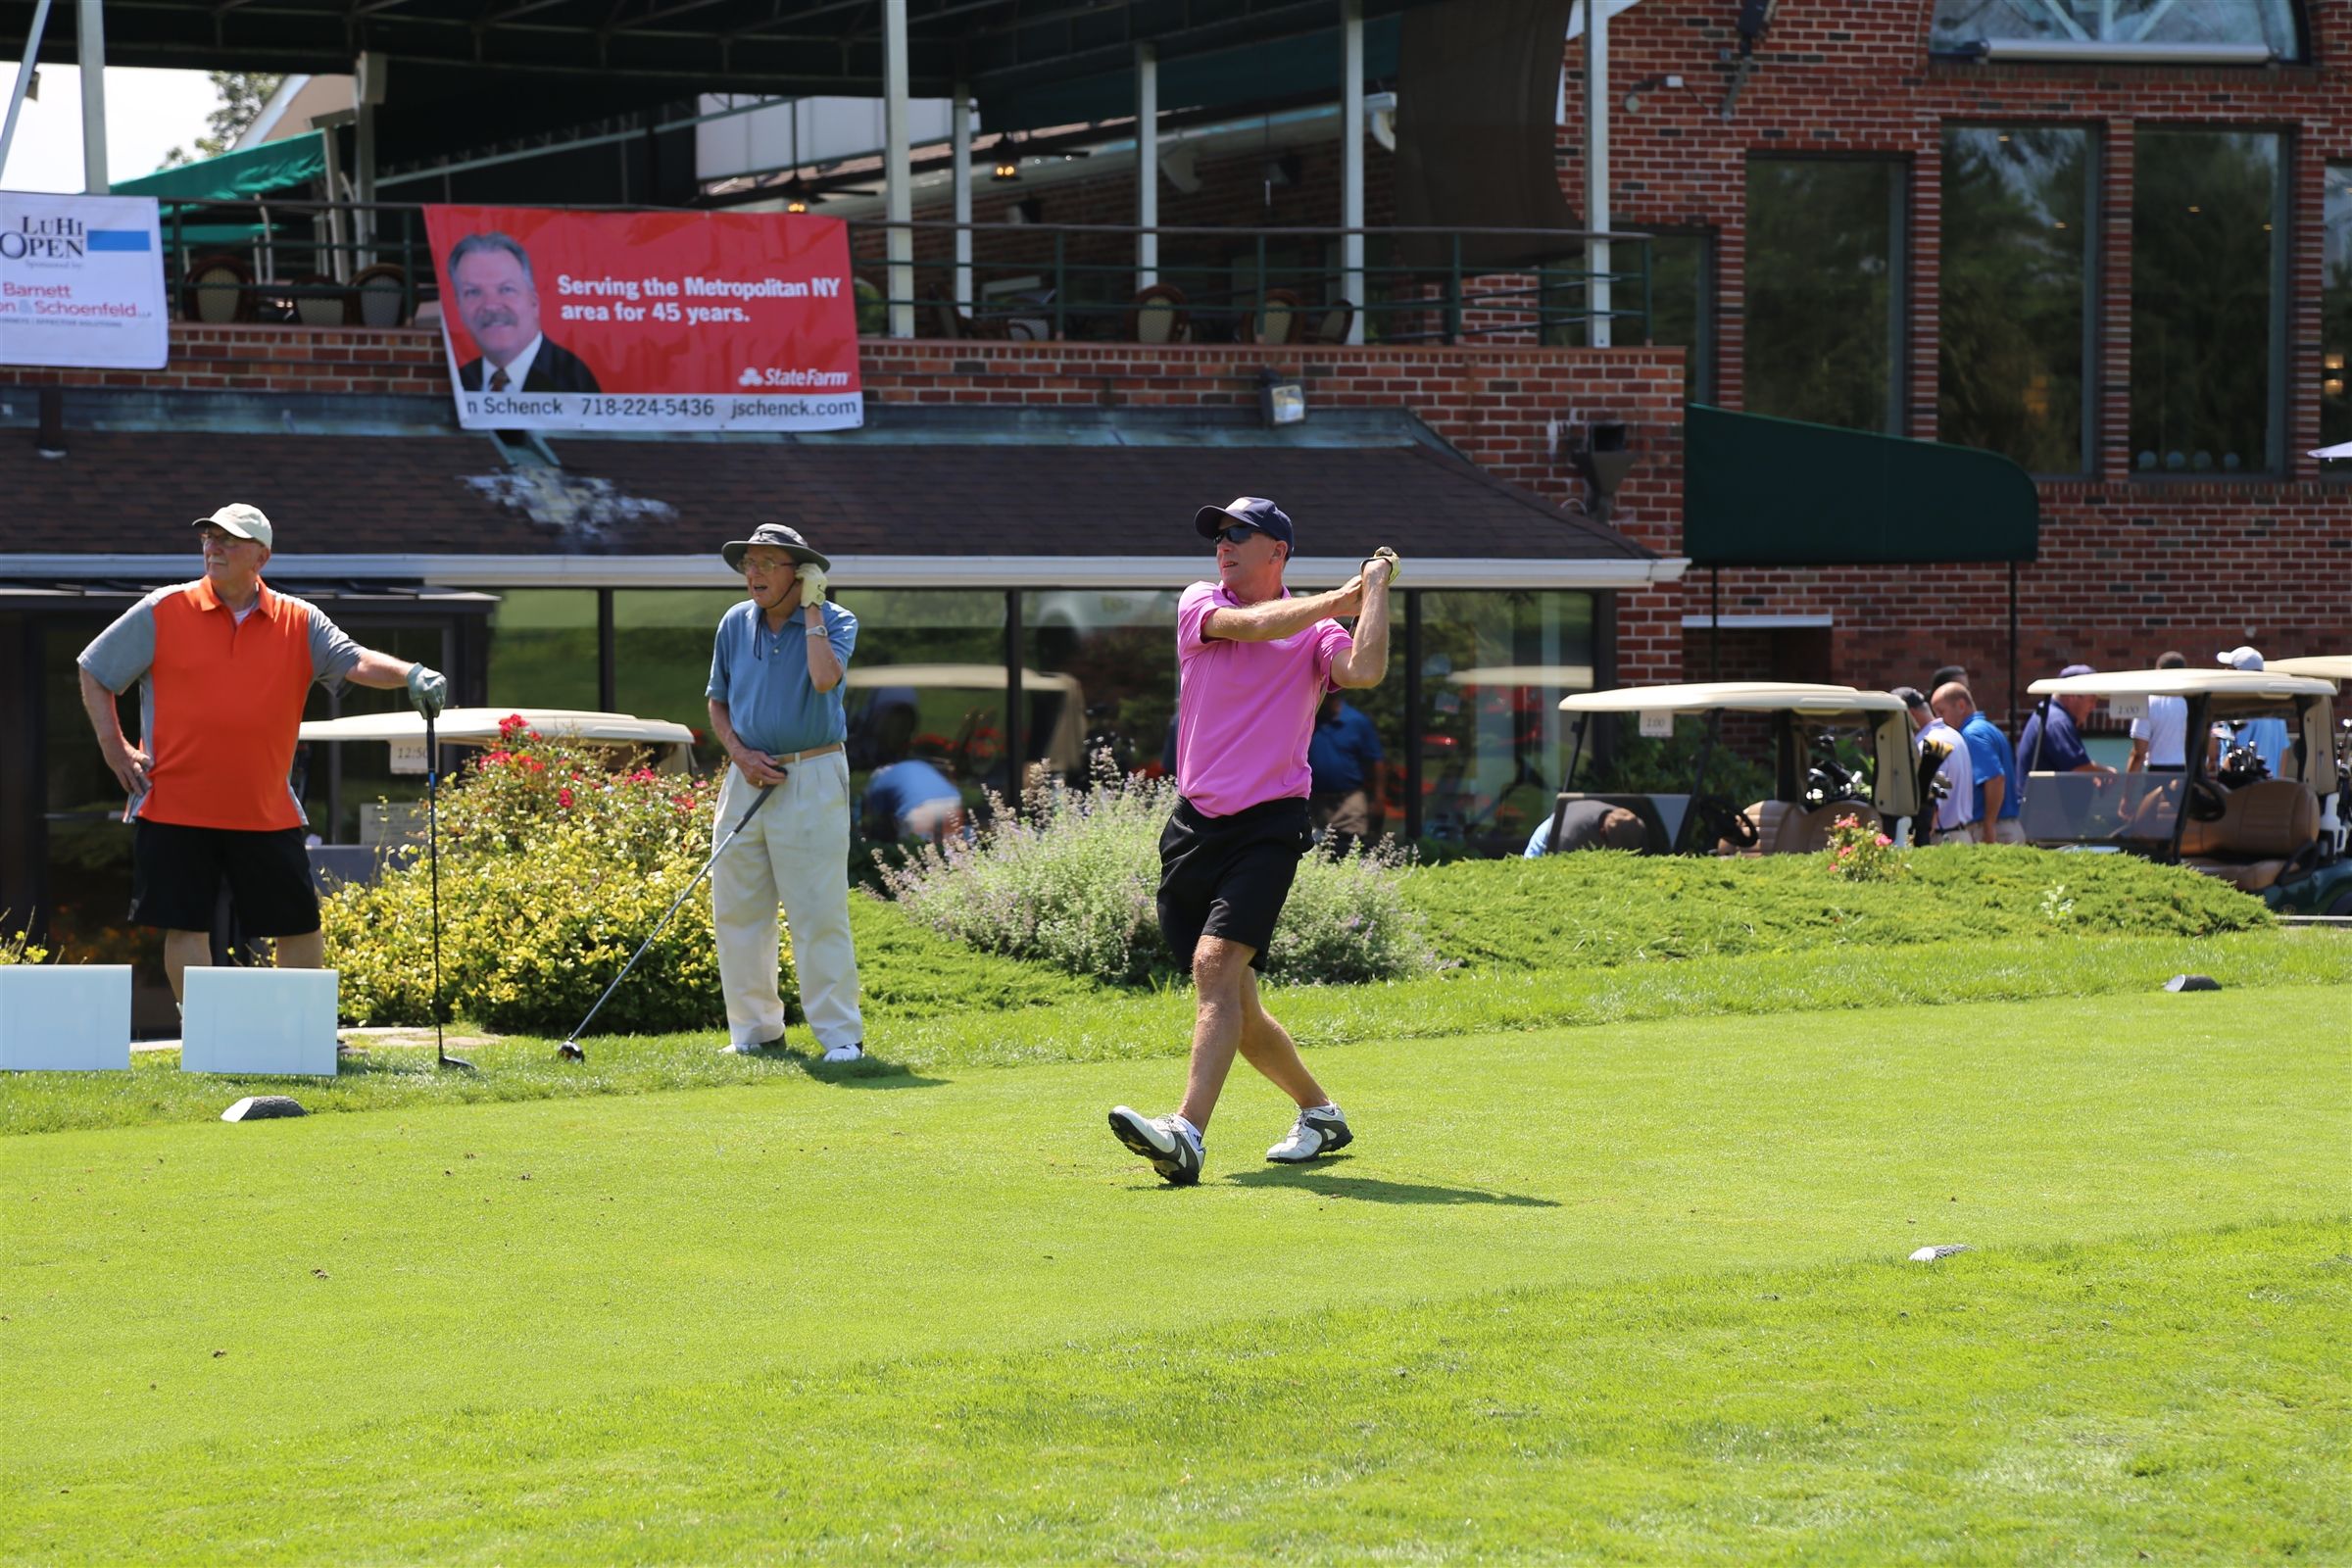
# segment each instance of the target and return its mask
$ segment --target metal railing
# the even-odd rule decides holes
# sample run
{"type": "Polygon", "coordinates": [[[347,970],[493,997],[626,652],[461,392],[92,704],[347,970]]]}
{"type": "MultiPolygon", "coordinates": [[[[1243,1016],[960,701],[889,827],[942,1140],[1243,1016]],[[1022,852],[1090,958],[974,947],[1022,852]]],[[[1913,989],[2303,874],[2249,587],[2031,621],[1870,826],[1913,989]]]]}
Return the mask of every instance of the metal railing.
{"type": "Polygon", "coordinates": [[[1154,308],[1182,313],[1192,342],[1255,341],[1267,301],[1287,306],[1296,329],[1284,341],[1343,340],[1347,316],[1361,316],[1366,342],[1447,343],[1531,335],[1555,345],[1580,342],[1594,316],[1593,284],[1609,284],[1608,319],[1628,323],[1633,341],[1647,341],[1652,305],[1648,235],[1515,228],[1242,226],[907,222],[848,219],[858,295],[867,322],[883,322],[894,305],[917,312],[916,336],[1133,340],[1148,285],[1180,291],[1154,308]],[[891,295],[885,239],[896,228],[913,236],[912,295],[891,295]],[[1585,265],[1587,243],[1594,238],[1611,242],[1611,268],[1595,272],[1585,265]],[[1347,267],[1337,252],[1350,235],[1364,240],[1362,266],[1347,267]],[[1157,260],[1147,268],[1134,258],[1144,235],[1157,236],[1157,260]],[[951,254],[958,233],[970,235],[969,263],[951,254]],[[1505,264],[1479,260],[1495,251],[1517,256],[1505,264]]]}
{"type": "MultiPolygon", "coordinates": [[[[860,334],[886,335],[895,306],[912,312],[915,337],[1139,342],[1146,312],[1165,312],[1152,342],[1346,342],[1358,318],[1364,342],[1396,344],[1528,340],[1562,346],[1584,343],[1598,313],[1625,341],[1647,342],[1653,307],[1648,235],[1503,228],[1242,226],[906,222],[847,219],[860,334]],[[911,235],[910,293],[892,296],[886,236],[895,228],[911,235]],[[1610,242],[1610,269],[1595,272],[1585,264],[1589,240],[1610,242]],[[1140,265],[1138,241],[1156,234],[1157,262],[1140,265]],[[1361,237],[1362,265],[1343,262],[1344,240],[1361,237]],[[1595,285],[1606,283],[1608,306],[1596,314],[1595,285]],[[958,234],[968,236],[969,261],[956,256],[958,234]],[[1480,260],[1499,252],[1516,258],[1506,264],[1480,260]]],[[[250,201],[167,204],[163,219],[166,273],[174,307],[184,318],[364,326],[409,322],[438,292],[419,203],[250,201]],[[362,290],[381,290],[368,309],[362,290]]],[[[582,213],[676,210],[576,205],[582,213]]]]}

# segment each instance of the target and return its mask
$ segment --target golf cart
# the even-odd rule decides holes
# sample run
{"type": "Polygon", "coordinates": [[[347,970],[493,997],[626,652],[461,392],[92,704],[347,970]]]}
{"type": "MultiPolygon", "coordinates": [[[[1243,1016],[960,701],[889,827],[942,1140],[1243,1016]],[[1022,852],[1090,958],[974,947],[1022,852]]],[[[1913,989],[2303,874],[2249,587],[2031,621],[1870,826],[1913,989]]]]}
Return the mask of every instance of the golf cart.
{"type": "Polygon", "coordinates": [[[1568,696],[1557,707],[1577,718],[1572,755],[1553,822],[1567,804],[1589,800],[1628,808],[1642,818],[1649,838],[1644,854],[1799,855],[1823,850],[1834,822],[1849,814],[1899,839],[1904,823],[1920,809],[1920,785],[1909,719],[1902,702],[1890,694],[1835,685],[1774,682],[1719,682],[1618,689],[1568,696]],[[1640,715],[1643,733],[1669,733],[1677,715],[1703,716],[1707,727],[1687,793],[1585,794],[1573,788],[1591,717],[1601,714],[1640,715]],[[1707,779],[1727,715],[1753,715],[1768,727],[1776,760],[1774,797],[1741,807],[1728,796],[1707,793],[1707,779]],[[1839,759],[1839,739],[1858,744],[1862,760],[1854,767],[1839,759]]]}
{"type": "MultiPolygon", "coordinates": [[[[945,759],[954,777],[1004,791],[1013,771],[1004,763],[1002,712],[1008,684],[1006,665],[981,663],[911,663],[852,666],[844,680],[850,693],[848,745],[852,770],[869,769],[897,760],[914,746],[926,747],[945,759]]],[[[1058,776],[1081,769],[1085,760],[1085,697],[1079,681],[1071,674],[1023,668],[1021,682],[1026,712],[1023,747],[1028,760],[1058,776]]]]}
{"type": "Polygon", "coordinates": [[[2134,853],[2165,863],[2181,863],[2230,882],[2282,913],[2352,915],[2352,861],[2345,853],[2334,683],[2314,675],[2268,670],[2168,669],[2107,672],[2035,681],[2030,689],[2036,697],[2087,696],[2106,701],[2115,716],[2141,716],[2148,697],[2176,697],[2187,702],[2185,769],[2137,773],[2034,771],[2027,757],[2021,821],[2028,842],[2049,848],[2134,853]],[[2262,716],[2283,719],[2290,741],[2274,777],[2251,748],[2223,742],[2209,749],[2203,738],[2262,716]]]}
{"type": "MultiPolygon", "coordinates": [[[[485,708],[449,708],[436,716],[434,740],[441,747],[484,747],[499,743],[504,723],[517,717],[538,734],[605,746],[641,749],[653,753],[655,768],[667,773],[691,771],[694,732],[684,724],[598,710],[485,708]]],[[[358,845],[313,845],[310,851],[314,870],[325,879],[372,881],[386,849],[421,836],[423,812],[417,802],[364,806],[358,845]]],[[[425,723],[420,713],[404,710],[303,722],[298,740],[311,744],[389,743],[393,773],[426,773],[425,723]]]]}

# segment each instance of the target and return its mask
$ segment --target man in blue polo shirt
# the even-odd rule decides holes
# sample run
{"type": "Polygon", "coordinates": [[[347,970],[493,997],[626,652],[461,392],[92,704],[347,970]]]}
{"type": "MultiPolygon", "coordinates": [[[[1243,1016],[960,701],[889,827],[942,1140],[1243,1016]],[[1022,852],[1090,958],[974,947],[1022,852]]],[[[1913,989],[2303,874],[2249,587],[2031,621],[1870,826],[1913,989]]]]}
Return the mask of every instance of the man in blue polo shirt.
{"type": "MultiPolygon", "coordinates": [[[[2085,695],[2055,696],[2029,717],[2017,748],[2020,766],[2028,773],[2109,772],[2114,770],[2092,760],[2082,739],[2080,727],[2097,708],[2098,698],[2085,695]]],[[[2077,663],[2060,670],[2061,679],[2096,673],[2091,665],[2077,663]]]]}
{"type": "Polygon", "coordinates": [[[1311,778],[1309,806],[1314,826],[1325,833],[1325,846],[1336,856],[1346,856],[1359,841],[1378,837],[1383,822],[1378,800],[1378,772],[1383,754],[1374,721],[1334,692],[1327,694],[1319,708],[1306,752],[1311,778]]]}
{"type": "Polygon", "coordinates": [[[2006,736],[1978,710],[1968,686],[1953,680],[1937,687],[1930,699],[1936,714],[1960,734],[1969,751],[1974,778],[1974,826],[1976,842],[2021,844],[2026,840],[2018,817],[2021,789],[2016,756],[2006,736]]]}
{"type": "Polygon", "coordinates": [[[851,810],[842,686],[858,631],[856,616],[825,600],[827,560],[788,526],[764,524],[722,548],[722,559],[744,577],[748,598],[721,616],[707,692],[713,733],[731,760],[714,819],[723,836],[764,787],[774,793],[717,857],[711,877],[715,944],[732,1052],[749,1054],[783,1041],[786,1020],[779,993],[778,903],[789,925],[804,1013],[827,1062],[852,1062],[863,1054],[858,979],[848,914],[848,861],[851,810]]]}

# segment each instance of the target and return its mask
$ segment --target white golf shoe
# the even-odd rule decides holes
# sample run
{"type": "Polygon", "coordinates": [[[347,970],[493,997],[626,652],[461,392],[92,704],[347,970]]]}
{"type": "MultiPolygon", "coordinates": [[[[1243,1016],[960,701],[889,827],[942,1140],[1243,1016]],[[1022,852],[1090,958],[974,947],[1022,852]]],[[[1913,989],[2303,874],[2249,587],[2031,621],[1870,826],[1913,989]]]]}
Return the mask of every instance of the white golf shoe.
{"type": "Polygon", "coordinates": [[[824,1063],[835,1064],[854,1062],[863,1058],[864,1054],[861,1042],[828,1048],[824,1053],[821,1059],[824,1063]]]}
{"type": "Polygon", "coordinates": [[[1266,1152],[1268,1162],[1302,1163],[1336,1151],[1352,1142],[1352,1134],[1338,1106],[1333,1105],[1300,1112],[1291,1132],[1266,1152]]]}
{"type": "Polygon", "coordinates": [[[1109,1123],[1114,1135],[1131,1152],[1149,1161],[1162,1180],[1172,1185],[1193,1185],[1199,1182],[1204,1158],[1202,1139],[1175,1114],[1152,1118],[1122,1105],[1110,1110],[1109,1123]]]}

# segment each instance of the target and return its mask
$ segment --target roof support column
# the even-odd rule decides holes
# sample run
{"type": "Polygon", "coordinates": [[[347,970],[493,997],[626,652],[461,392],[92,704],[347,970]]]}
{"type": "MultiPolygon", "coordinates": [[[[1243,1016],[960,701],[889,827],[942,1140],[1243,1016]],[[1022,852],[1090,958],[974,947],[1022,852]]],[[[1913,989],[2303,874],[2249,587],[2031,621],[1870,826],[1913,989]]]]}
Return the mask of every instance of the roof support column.
{"type": "Polygon", "coordinates": [[[84,175],[86,194],[105,194],[111,189],[108,169],[105,84],[105,42],[101,0],[77,0],[77,51],[81,81],[84,175]]]}
{"type": "Polygon", "coordinates": [[[1352,306],[1348,341],[1353,345],[1364,342],[1366,298],[1364,270],[1365,260],[1365,204],[1363,0],[1342,0],[1342,40],[1343,44],[1341,128],[1342,174],[1341,256],[1343,297],[1352,306]]]}
{"type": "Polygon", "coordinates": [[[899,339],[915,336],[913,236],[908,224],[911,219],[908,33],[906,0],[884,0],[884,64],[886,239],[889,334],[899,339]]]}
{"type": "Polygon", "coordinates": [[[16,80],[13,85],[5,122],[0,124],[0,171],[5,168],[24,101],[37,73],[38,53],[47,18],[51,8],[51,0],[38,0],[31,27],[16,80]]]}
{"type": "Polygon", "coordinates": [[[955,262],[953,295],[956,309],[967,312],[973,307],[973,235],[968,226],[972,220],[972,170],[971,95],[968,83],[956,81],[952,95],[952,161],[953,218],[957,226],[954,242],[955,262]]]}
{"type": "Polygon", "coordinates": [[[1158,99],[1155,44],[1146,42],[1135,45],[1138,171],[1136,287],[1139,292],[1158,282],[1158,99]]]}
{"type": "MultiPolygon", "coordinates": [[[[1585,0],[1585,103],[1586,228],[1593,234],[1605,233],[1611,226],[1609,196],[1609,87],[1607,44],[1608,7],[1602,0],[1585,0]]],[[[1590,315],[1588,341],[1592,347],[1611,346],[1610,243],[1597,237],[1587,242],[1587,298],[1590,315]]]]}
{"type": "MultiPolygon", "coordinates": [[[[376,199],[376,108],[384,99],[386,59],[380,53],[363,52],[356,58],[354,74],[355,151],[354,190],[358,203],[372,204],[376,199]]],[[[371,251],[378,227],[374,212],[366,209],[354,215],[353,239],[365,252],[357,258],[357,267],[372,266],[376,258],[371,251]]],[[[338,255],[334,274],[347,280],[353,269],[353,257],[338,255]]]]}

